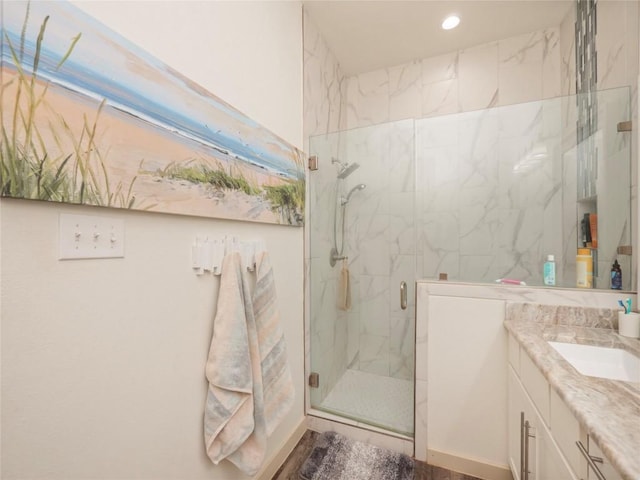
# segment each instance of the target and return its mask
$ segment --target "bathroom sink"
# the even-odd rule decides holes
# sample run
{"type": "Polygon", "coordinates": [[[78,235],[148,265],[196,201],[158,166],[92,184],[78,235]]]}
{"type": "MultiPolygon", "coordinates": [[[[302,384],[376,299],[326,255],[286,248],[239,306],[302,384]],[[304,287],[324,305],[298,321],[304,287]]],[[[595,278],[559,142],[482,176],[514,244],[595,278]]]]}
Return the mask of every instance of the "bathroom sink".
{"type": "Polygon", "coordinates": [[[584,375],[640,383],[640,358],[623,349],[576,344],[548,341],[549,345],[553,348],[579,372],[584,375]]]}

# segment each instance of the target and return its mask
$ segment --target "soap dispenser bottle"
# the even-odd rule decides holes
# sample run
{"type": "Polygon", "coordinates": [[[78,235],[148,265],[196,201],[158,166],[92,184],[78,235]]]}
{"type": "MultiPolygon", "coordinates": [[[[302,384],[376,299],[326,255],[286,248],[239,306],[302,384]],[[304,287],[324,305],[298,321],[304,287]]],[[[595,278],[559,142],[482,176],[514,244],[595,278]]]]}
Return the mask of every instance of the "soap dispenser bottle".
{"type": "Polygon", "coordinates": [[[543,277],[544,285],[549,286],[554,286],[556,283],[556,278],[555,259],[554,255],[547,255],[547,260],[544,264],[543,271],[543,277]]]}
{"type": "Polygon", "coordinates": [[[613,264],[611,270],[611,289],[622,290],[622,272],[620,266],[616,258],[613,264]]]}

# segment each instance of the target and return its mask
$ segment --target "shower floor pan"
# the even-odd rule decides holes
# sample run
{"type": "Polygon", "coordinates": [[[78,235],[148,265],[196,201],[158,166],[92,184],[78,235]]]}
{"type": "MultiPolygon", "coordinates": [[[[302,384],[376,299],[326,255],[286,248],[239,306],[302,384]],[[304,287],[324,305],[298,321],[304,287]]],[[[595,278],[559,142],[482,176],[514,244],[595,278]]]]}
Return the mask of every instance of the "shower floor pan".
{"type": "Polygon", "coordinates": [[[413,436],[414,424],[414,387],[411,381],[382,376],[356,370],[347,370],[339,380],[320,406],[315,407],[321,410],[409,436],[413,436]]]}

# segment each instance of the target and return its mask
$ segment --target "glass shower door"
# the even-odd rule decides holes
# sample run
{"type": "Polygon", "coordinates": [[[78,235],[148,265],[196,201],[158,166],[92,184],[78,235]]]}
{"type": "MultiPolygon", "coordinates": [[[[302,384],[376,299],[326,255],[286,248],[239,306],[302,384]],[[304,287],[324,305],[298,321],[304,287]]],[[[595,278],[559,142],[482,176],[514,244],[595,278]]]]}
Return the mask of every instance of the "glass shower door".
{"type": "Polygon", "coordinates": [[[414,393],[414,340],[416,257],[414,207],[415,199],[414,121],[409,120],[322,135],[310,138],[310,154],[318,156],[320,169],[310,174],[309,199],[310,331],[310,371],[317,374],[318,386],[310,389],[311,408],[409,436],[413,435],[414,393]],[[406,303],[401,305],[401,282],[406,284],[406,303]]]}

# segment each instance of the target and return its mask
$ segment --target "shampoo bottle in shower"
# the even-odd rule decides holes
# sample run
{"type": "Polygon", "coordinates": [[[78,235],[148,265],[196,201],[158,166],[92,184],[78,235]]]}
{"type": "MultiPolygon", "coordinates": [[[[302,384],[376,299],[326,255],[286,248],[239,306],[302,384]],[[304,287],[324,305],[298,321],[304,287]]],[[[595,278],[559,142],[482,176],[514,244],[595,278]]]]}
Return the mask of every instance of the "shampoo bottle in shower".
{"type": "Polygon", "coordinates": [[[556,278],[555,259],[554,255],[548,255],[547,260],[544,264],[543,271],[543,277],[544,285],[549,286],[554,286],[556,282],[556,278]]]}
{"type": "Polygon", "coordinates": [[[590,248],[579,248],[576,258],[576,286],[579,288],[592,288],[593,284],[593,259],[590,248]]]}

